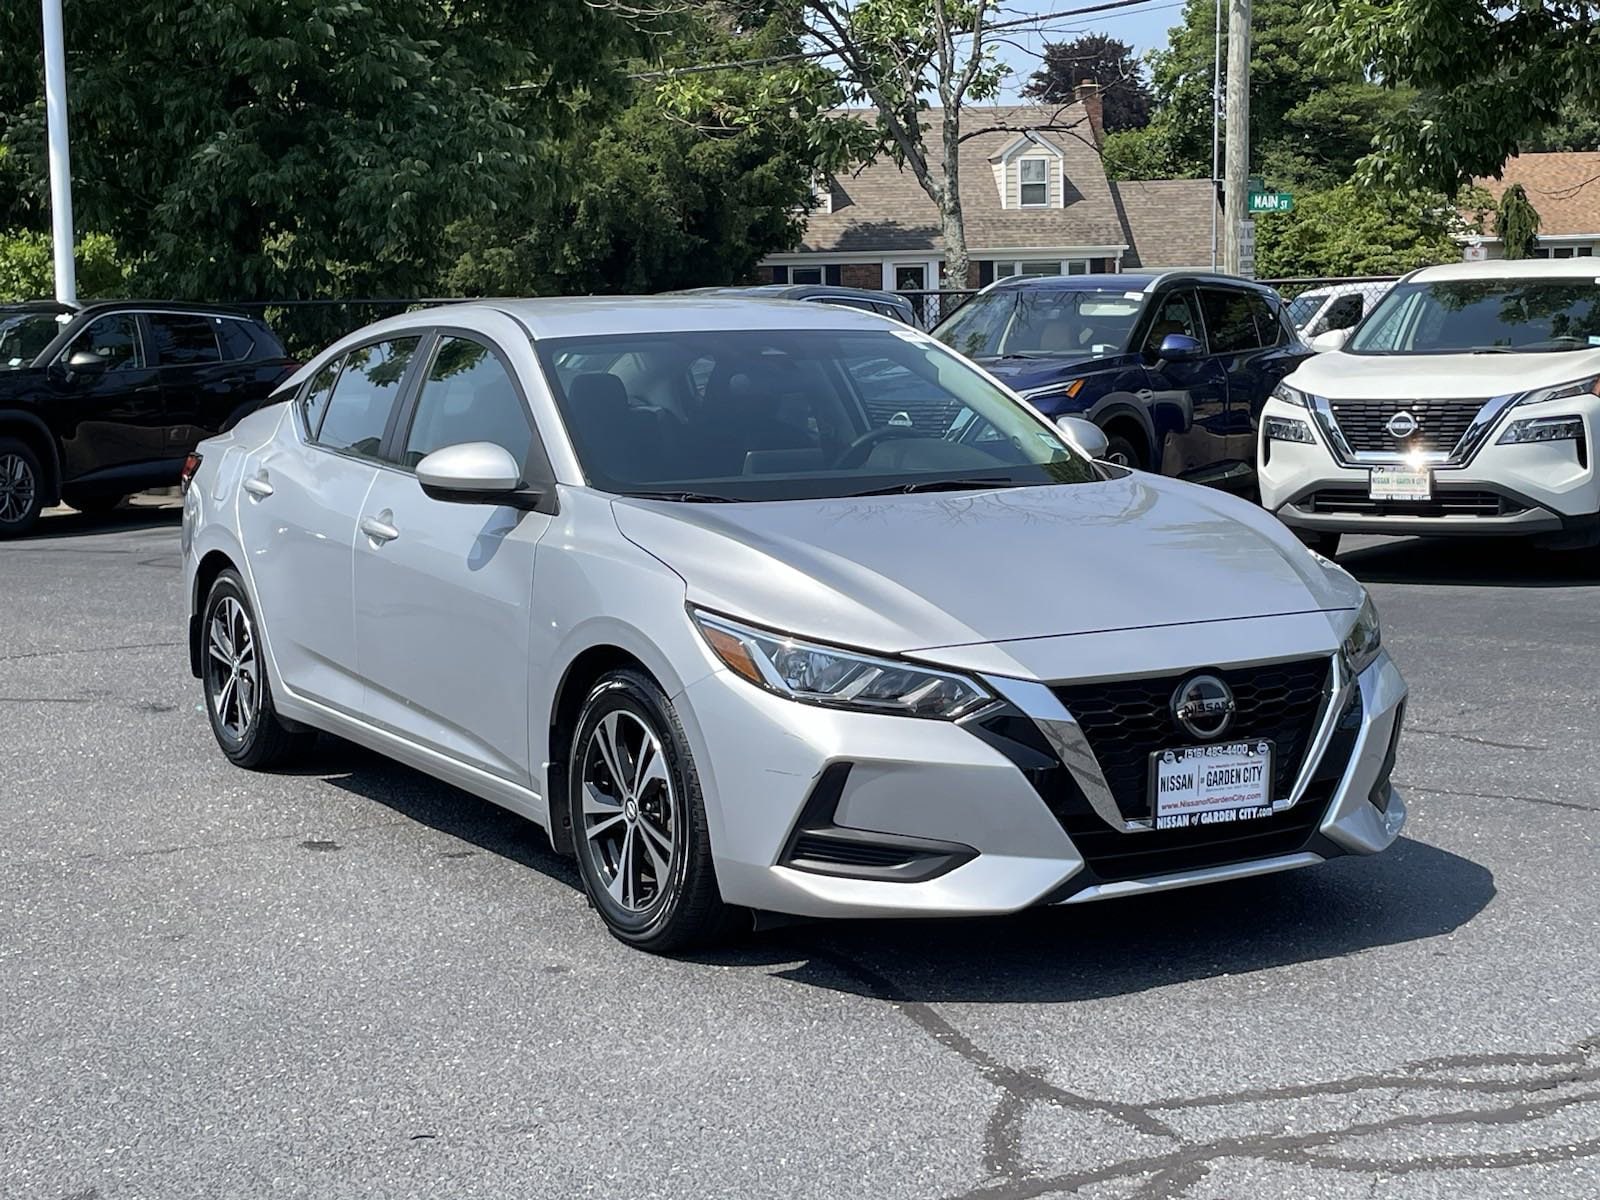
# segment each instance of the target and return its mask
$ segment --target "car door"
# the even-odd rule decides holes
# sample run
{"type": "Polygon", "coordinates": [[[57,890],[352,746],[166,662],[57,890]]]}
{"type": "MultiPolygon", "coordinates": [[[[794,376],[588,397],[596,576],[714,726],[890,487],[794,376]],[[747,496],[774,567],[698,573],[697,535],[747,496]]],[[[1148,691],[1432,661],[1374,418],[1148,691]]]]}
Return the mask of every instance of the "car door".
{"type": "Polygon", "coordinates": [[[133,491],[149,473],[159,474],[162,460],[172,457],[166,450],[164,412],[158,374],[147,359],[136,315],[120,311],[95,318],[69,341],[45,375],[62,434],[63,475],[66,482],[103,477],[110,487],[133,491]]]}
{"type": "Polygon", "coordinates": [[[1211,286],[1198,289],[1210,347],[1226,371],[1228,403],[1221,425],[1226,437],[1225,460],[1242,467],[1253,467],[1257,444],[1255,434],[1261,411],[1274,388],[1309,352],[1288,329],[1277,304],[1262,292],[1252,289],[1211,286]]]}
{"type": "Polygon", "coordinates": [[[1157,434],[1158,459],[1153,468],[1171,476],[1204,473],[1223,457],[1226,444],[1224,425],[1227,402],[1226,374],[1221,364],[1207,352],[1187,361],[1167,361],[1160,356],[1161,340],[1173,333],[1194,338],[1205,348],[1205,333],[1196,296],[1190,287],[1177,287],[1157,295],[1149,304],[1136,345],[1140,345],[1150,386],[1151,417],[1157,434]]]}
{"type": "Polygon", "coordinates": [[[512,506],[441,501],[424,494],[413,470],[433,450],[466,442],[491,442],[507,449],[524,467],[524,480],[547,484],[552,478],[522,387],[503,351],[482,334],[444,328],[430,347],[406,412],[393,437],[389,468],[381,470],[365,500],[355,541],[354,574],[357,656],[365,683],[366,719],[414,742],[524,787],[531,786],[528,673],[535,553],[552,517],[512,506]]]}
{"type": "Polygon", "coordinates": [[[233,323],[230,319],[208,314],[152,311],[145,315],[159,370],[167,416],[167,442],[180,458],[199,441],[222,430],[245,401],[239,385],[244,373],[238,360],[241,351],[253,348],[248,337],[241,340],[222,328],[233,323]]]}
{"type": "Polygon", "coordinates": [[[398,417],[402,385],[422,339],[419,334],[391,337],[352,349],[321,368],[289,409],[277,435],[243,464],[238,522],[270,647],[284,684],[296,694],[351,715],[361,714],[364,688],[358,672],[351,560],[362,506],[380,471],[379,452],[391,422],[398,417]]]}

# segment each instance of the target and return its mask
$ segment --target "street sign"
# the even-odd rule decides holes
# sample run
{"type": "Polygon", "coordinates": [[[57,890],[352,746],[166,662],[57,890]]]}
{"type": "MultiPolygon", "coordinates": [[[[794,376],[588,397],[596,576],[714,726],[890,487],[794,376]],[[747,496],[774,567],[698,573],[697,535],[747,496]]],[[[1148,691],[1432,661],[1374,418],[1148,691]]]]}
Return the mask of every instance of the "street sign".
{"type": "Polygon", "coordinates": [[[1247,192],[1264,192],[1266,189],[1263,177],[1251,175],[1247,177],[1247,192]]]}
{"type": "Polygon", "coordinates": [[[1253,191],[1248,194],[1247,210],[1252,213],[1291,212],[1294,206],[1292,193],[1253,191]]]}
{"type": "Polygon", "coordinates": [[[1243,218],[1237,222],[1239,254],[1238,272],[1241,277],[1254,278],[1255,266],[1256,230],[1254,220],[1243,218]]]}
{"type": "Polygon", "coordinates": [[[1463,249],[1463,260],[1469,262],[1478,262],[1485,261],[1487,257],[1486,247],[1481,243],[1469,243],[1463,249]]]}

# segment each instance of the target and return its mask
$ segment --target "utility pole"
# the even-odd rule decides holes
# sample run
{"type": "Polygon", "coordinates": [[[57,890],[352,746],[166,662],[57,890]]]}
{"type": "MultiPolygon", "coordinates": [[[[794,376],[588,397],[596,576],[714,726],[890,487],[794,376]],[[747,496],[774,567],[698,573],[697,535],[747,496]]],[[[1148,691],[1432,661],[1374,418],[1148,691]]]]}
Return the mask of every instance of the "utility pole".
{"type": "Polygon", "coordinates": [[[68,131],[62,0],[42,0],[45,80],[55,293],[57,301],[68,303],[76,302],[76,290],[70,161],[68,131]]]}
{"type": "Polygon", "coordinates": [[[1251,35],[1251,0],[1229,0],[1228,65],[1226,82],[1225,191],[1224,217],[1226,222],[1224,268],[1228,273],[1237,274],[1240,269],[1242,231],[1241,223],[1247,216],[1247,188],[1249,169],[1249,102],[1251,35]]]}
{"type": "Polygon", "coordinates": [[[1220,141],[1223,78],[1222,73],[1223,42],[1222,37],[1222,0],[1214,0],[1214,56],[1212,86],[1212,149],[1211,172],[1212,193],[1211,216],[1211,270],[1216,271],[1219,260],[1219,228],[1216,189],[1221,180],[1220,141]]]}

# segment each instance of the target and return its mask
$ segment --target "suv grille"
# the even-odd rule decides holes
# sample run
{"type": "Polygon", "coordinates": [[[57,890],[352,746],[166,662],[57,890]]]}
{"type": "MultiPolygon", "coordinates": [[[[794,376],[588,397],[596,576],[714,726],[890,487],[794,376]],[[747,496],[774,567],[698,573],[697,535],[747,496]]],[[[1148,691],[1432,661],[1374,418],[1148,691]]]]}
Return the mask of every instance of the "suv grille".
{"type": "MultiPolygon", "coordinates": [[[[1171,714],[1171,699],[1177,688],[1193,671],[1178,675],[1054,688],[1054,692],[1081,727],[1123,816],[1131,820],[1149,817],[1148,756],[1153,752],[1195,743],[1196,739],[1179,729],[1171,714]]],[[[1323,699],[1331,665],[1327,657],[1302,661],[1213,672],[1229,683],[1237,706],[1234,720],[1222,741],[1269,738],[1276,743],[1274,799],[1286,797],[1299,770],[1323,699]]]]}
{"type": "Polygon", "coordinates": [[[1526,505],[1488,490],[1459,490],[1441,491],[1428,500],[1375,500],[1363,489],[1321,489],[1299,502],[1298,506],[1312,513],[1340,513],[1373,516],[1396,516],[1432,518],[1450,516],[1506,516],[1525,511],[1526,505]]]}
{"type": "Polygon", "coordinates": [[[1486,402],[1480,399],[1420,399],[1367,401],[1329,400],[1333,415],[1351,450],[1355,452],[1404,452],[1411,451],[1451,453],[1486,402]],[[1390,419],[1400,412],[1410,413],[1418,422],[1417,431],[1405,438],[1396,438],[1385,428],[1390,419]]]}

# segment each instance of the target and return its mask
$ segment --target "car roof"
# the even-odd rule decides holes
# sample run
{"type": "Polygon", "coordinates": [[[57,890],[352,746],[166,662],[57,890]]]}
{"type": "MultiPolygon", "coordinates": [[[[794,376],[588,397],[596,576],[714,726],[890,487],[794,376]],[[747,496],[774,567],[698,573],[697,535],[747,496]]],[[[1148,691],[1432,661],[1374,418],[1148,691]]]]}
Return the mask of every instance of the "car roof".
{"type": "Polygon", "coordinates": [[[86,314],[128,310],[165,312],[250,319],[257,319],[255,315],[241,308],[218,304],[154,299],[118,299],[86,302],[76,307],[78,312],[86,314]]]}
{"type": "Polygon", "coordinates": [[[774,284],[730,285],[689,289],[665,294],[672,295],[733,295],[782,298],[797,298],[831,296],[857,298],[909,307],[911,301],[892,292],[828,284],[774,284]]]}
{"type": "Polygon", "coordinates": [[[997,281],[985,290],[1004,290],[1027,289],[1064,291],[1096,290],[1133,292],[1138,291],[1149,292],[1160,286],[1176,283],[1209,283],[1248,288],[1265,293],[1273,291],[1268,285],[1218,272],[1193,270],[1176,270],[1156,272],[1099,273],[1034,277],[1011,277],[997,281]]]}
{"type": "Polygon", "coordinates": [[[1454,280],[1525,278],[1587,278],[1600,281],[1600,259],[1575,257],[1566,259],[1501,259],[1476,262],[1457,262],[1421,268],[1405,277],[1407,281],[1426,282],[1454,280]]]}
{"type": "Polygon", "coordinates": [[[79,311],[79,306],[51,300],[35,300],[33,301],[23,301],[0,304],[0,313],[15,314],[33,312],[52,314],[74,313],[79,311]]]}

